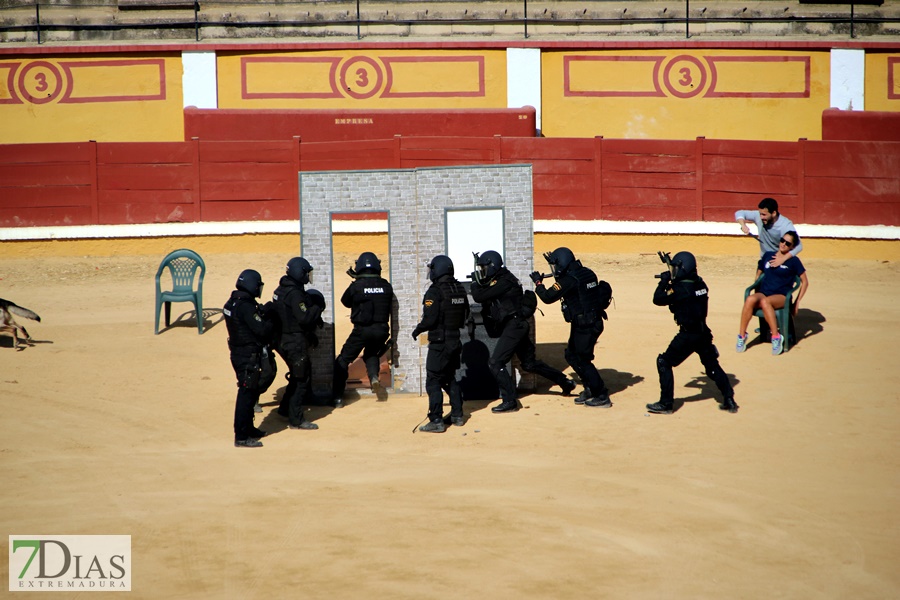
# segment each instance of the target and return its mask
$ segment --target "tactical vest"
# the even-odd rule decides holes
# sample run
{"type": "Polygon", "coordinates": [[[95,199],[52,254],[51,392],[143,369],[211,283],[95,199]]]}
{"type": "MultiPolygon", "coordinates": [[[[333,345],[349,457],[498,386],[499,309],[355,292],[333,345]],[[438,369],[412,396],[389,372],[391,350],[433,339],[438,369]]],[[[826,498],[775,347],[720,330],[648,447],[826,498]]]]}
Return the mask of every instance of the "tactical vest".
{"type": "Polygon", "coordinates": [[[517,279],[512,274],[507,271],[500,277],[511,279],[514,286],[508,293],[501,297],[496,299],[491,303],[490,312],[490,317],[499,324],[503,324],[506,320],[519,314],[521,308],[522,298],[522,289],[517,279]]]}
{"type": "Polygon", "coordinates": [[[305,306],[307,315],[311,307],[308,296],[302,288],[288,285],[280,285],[275,291],[273,295],[273,301],[280,323],[280,330],[281,336],[299,334],[309,328],[307,323],[298,321],[294,316],[292,306],[294,303],[305,306]]]}
{"type": "Polygon", "coordinates": [[[699,277],[695,280],[686,280],[676,281],[672,286],[679,288],[678,292],[682,293],[685,297],[669,305],[669,309],[672,313],[677,324],[686,331],[700,331],[704,328],[708,311],[708,288],[703,280],[699,277]]]}
{"type": "Polygon", "coordinates": [[[354,282],[353,305],[351,309],[351,322],[355,325],[365,326],[375,323],[387,323],[390,318],[392,307],[392,288],[387,281],[379,277],[370,277],[362,276],[354,282]]]}
{"type": "Polygon", "coordinates": [[[447,331],[453,331],[461,329],[465,323],[467,308],[467,295],[462,285],[456,280],[450,279],[436,283],[441,294],[442,301],[441,310],[441,328],[447,331]]]}
{"type": "Polygon", "coordinates": [[[600,316],[597,312],[597,308],[601,301],[601,297],[596,274],[586,267],[581,266],[576,268],[569,273],[577,282],[576,288],[564,296],[562,303],[562,310],[565,321],[582,326],[590,325],[596,322],[600,316]]]}
{"type": "Polygon", "coordinates": [[[230,348],[251,346],[258,347],[261,345],[249,327],[242,321],[238,317],[238,308],[244,303],[251,303],[254,311],[258,311],[258,304],[244,292],[240,292],[241,295],[232,295],[226,303],[223,310],[228,336],[228,343],[230,348]]]}

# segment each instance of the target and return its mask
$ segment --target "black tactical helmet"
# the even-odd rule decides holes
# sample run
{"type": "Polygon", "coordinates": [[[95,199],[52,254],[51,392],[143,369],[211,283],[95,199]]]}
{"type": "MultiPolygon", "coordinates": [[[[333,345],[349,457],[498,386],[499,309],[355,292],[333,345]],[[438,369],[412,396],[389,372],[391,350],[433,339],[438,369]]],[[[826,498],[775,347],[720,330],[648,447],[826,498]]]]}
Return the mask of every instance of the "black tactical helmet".
{"type": "Polygon", "coordinates": [[[434,281],[445,275],[454,276],[454,266],[452,260],[447,256],[443,255],[439,255],[434,257],[428,265],[429,269],[429,280],[434,281]]]}
{"type": "Polygon", "coordinates": [[[502,256],[497,252],[492,250],[483,253],[476,259],[476,264],[479,268],[481,278],[492,279],[499,271],[503,265],[503,261],[502,256]]]}
{"type": "Polygon", "coordinates": [[[382,270],[380,261],[374,253],[370,252],[363,252],[356,261],[355,268],[355,272],[358,274],[371,274],[380,275],[382,270]]]}
{"type": "Polygon", "coordinates": [[[684,251],[676,253],[671,261],[674,268],[674,273],[671,273],[673,279],[677,280],[689,278],[696,275],[697,267],[696,258],[689,252],[684,251]]]}
{"type": "Polygon", "coordinates": [[[305,291],[310,298],[310,303],[324,310],[326,306],[324,295],[318,290],[313,288],[309,288],[305,291]]]}
{"type": "Polygon", "coordinates": [[[548,254],[543,255],[552,268],[554,276],[557,277],[564,275],[576,262],[575,257],[571,250],[565,247],[561,247],[548,254]]]}
{"type": "Polygon", "coordinates": [[[309,275],[314,269],[307,260],[301,257],[296,257],[289,260],[287,264],[286,271],[287,276],[289,277],[297,283],[303,285],[310,283],[310,277],[309,275]]]}
{"type": "Polygon", "coordinates": [[[249,269],[241,272],[236,283],[236,288],[251,294],[252,297],[258,298],[262,295],[263,282],[260,274],[255,270],[249,269]]]}

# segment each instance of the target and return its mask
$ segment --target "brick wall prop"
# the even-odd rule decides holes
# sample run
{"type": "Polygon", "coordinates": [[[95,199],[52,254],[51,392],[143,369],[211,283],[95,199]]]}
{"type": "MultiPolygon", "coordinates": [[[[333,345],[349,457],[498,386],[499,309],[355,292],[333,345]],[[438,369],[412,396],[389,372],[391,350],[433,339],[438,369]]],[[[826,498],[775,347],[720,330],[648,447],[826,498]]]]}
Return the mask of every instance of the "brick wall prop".
{"type": "MultiPolygon", "coordinates": [[[[521,280],[532,270],[533,242],[532,170],[530,165],[493,165],[474,167],[421,168],[405,170],[301,172],[299,178],[302,255],[316,267],[316,287],[325,295],[328,305],[323,317],[332,333],[334,316],[333,303],[343,290],[334,290],[332,265],[331,218],[337,212],[388,212],[391,277],[397,300],[393,370],[393,389],[424,395],[424,363],[427,347],[413,340],[410,333],[421,317],[421,301],[428,284],[426,264],[436,255],[446,253],[446,209],[504,208],[505,263],[521,280]]],[[[313,355],[313,390],[318,395],[330,395],[335,339],[322,337],[320,346],[313,355]]],[[[461,280],[471,266],[456,265],[457,278],[461,280]]],[[[533,387],[533,377],[522,381],[522,388],[533,387]]]]}

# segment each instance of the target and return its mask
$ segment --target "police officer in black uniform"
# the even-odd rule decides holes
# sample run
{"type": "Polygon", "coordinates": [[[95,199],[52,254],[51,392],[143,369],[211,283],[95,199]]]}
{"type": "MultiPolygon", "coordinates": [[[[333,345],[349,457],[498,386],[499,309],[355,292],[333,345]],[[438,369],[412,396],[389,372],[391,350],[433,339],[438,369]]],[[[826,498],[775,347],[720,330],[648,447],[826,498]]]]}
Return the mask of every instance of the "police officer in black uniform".
{"type": "Polygon", "coordinates": [[[333,395],[336,407],[342,406],[342,397],[346,384],[349,366],[359,355],[362,351],[371,390],[377,395],[384,393],[379,380],[380,358],[386,350],[386,343],[390,335],[390,320],[393,301],[393,289],[390,283],[381,276],[382,269],[380,261],[373,252],[363,252],[356,261],[355,268],[348,269],[348,274],[355,279],[341,296],[341,303],[351,310],[350,320],[354,327],[334,362],[333,395]]]}
{"type": "Polygon", "coordinates": [[[429,398],[428,423],[420,427],[419,431],[440,433],[445,431],[442,408],[443,400],[442,389],[448,392],[451,407],[450,420],[453,425],[462,426],[464,422],[462,396],[456,372],[460,366],[461,348],[460,332],[469,314],[469,304],[465,288],[455,279],[453,261],[446,255],[437,255],[428,265],[431,284],[423,297],[423,318],[411,333],[414,339],[427,330],[429,344],[426,362],[426,390],[429,398]]]}
{"type": "Polygon", "coordinates": [[[719,353],[713,343],[713,335],[706,323],[708,311],[708,288],[697,272],[696,258],[690,252],[679,252],[669,262],[669,270],[657,276],[660,280],[654,293],[653,304],[668,307],[680,329],[665,351],[657,357],[657,362],[660,384],[660,401],[646,405],[649,412],[660,414],[669,414],[673,413],[674,393],[673,368],[679,365],[693,353],[697,353],[708,377],[713,380],[724,397],[719,408],[735,414],[739,407],[734,401],[732,388],[727,375],[720,366],[718,360],[719,353]]]}
{"type": "Polygon", "coordinates": [[[497,381],[501,397],[501,404],[492,408],[492,412],[499,413],[519,410],[515,383],[507,370],[506,365],[515,353],[519,358],[523,369],[545,377],[562,388],[563,395],[569,395],[576,386],[575,382],[569,379],[560,371],[535,358],[535,346],[530,337],[530,314],[526,315],[523,310],[523,290],[519,281],[503,264],[502,256],[497,251],[488,251],[476,256],[477,271],[471,275],[473,282],[471,289],[473,300],[481,304],[485,327],[489,336],[498,340],[489,361],[489,370],[497,381]]]}
{"type": "Polygon", "coordinates": [[[600,303],[598,281],[596,274],[577,260],[571,250],[564,246],[544,255],[552,269],[555,282],[549,289],[544,287],[541,272],[535,271],[529,275],[536,285],[535,292],[542,301],[548,304],[561,300],[562,313],[566,322],[570,323],[570,333],[565,352],[566,361],[580,377],[586,389],[574,402],[593,407],[611,407],[608,390],[593,363],[595,345],[604,328],[603,321],[606,317],[605,311],[598,308],[600,303]]]}
{"type": "Polygon", "coordinates": [[[324,297],[319,293],[314,294],[303,287],[310,282],[310,274],[314,269],[307,260],[296,256],[288,261],[285,275],[281,277],[278,288],[274,292],[271,305],[280,325],[276,340],[276,349],[285,361],[289,370],[287,386],[278,412],[289,419],[289,427],[293,429],[314,430],[319,426],[305,419],[303,412],[303,402],[309,390],[311,375],[311,364],[308,349],[317,347],[318,341],[315,330],[323,325],[321,314],[325,307],[324,297]]]}
{"type": "Polygon", "coordinates": [[[232,292],[223,310],[227,331],[231,362],[236,375],[238,391],[235,404],[234,419],[235,447],[260,448],[263,444],[258,440],[267,434],[253,425],[254,407],[263,389],[260,380],[262,369],[262,350],[272,337],[275,325],[266,317],[262,307],[255,300],[261,296],[263,284],[260,274],[253,269],[242,271],[236,283],[236,290],[232,292]]]}

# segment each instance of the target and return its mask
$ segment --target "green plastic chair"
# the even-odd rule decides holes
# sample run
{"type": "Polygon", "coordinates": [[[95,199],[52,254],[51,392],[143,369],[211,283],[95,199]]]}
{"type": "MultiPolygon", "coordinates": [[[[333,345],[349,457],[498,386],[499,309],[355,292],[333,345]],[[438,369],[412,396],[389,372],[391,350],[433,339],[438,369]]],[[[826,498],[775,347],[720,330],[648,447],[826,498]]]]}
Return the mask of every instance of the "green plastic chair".
{"type": "Polygon", "coordinates": [[[167,328],[170,324],[171,302],[193,302],[195,309],[199,334],[203,334],[202,291],[202,287],[206,269],[203,259],[195,252],[188,249],[179,249],[170,253],[163,259],[155,276],[156,299],[155,304],[155,334],[159,334],[159,323],[161,307],[165,304],[165,323],[167,328]],[[162,291],[160,281],[161,276],[165,269],[169,270],[173,284],[173,289],[169,291],[162,291]],[[195,288],[195,279],[199,269],[199,278],[195,288]]]}
{"type": "MultiPolygon", "coordinates": [[[[793,320],[791,315],[792,299],[793,295],[799,288],[801,284],[801,277],[795,277],[792,288],[786,295],[785,303],[783,307],[775,310],[779,331],[784,338],[783,351],[787,352],[791,344],[796,342],[793,320]]],[[[759,332],[763,340],[771,341],[771,332],[764,316],[762,309],[760,308],[754,312],[754,316],[758,317],[760,325],[756,331],[759,332]]],[[[763,272],[752,285],[746,288],[744,295],[744,301],[753,292],[757,290],[765,274],[763,272]]]]}

